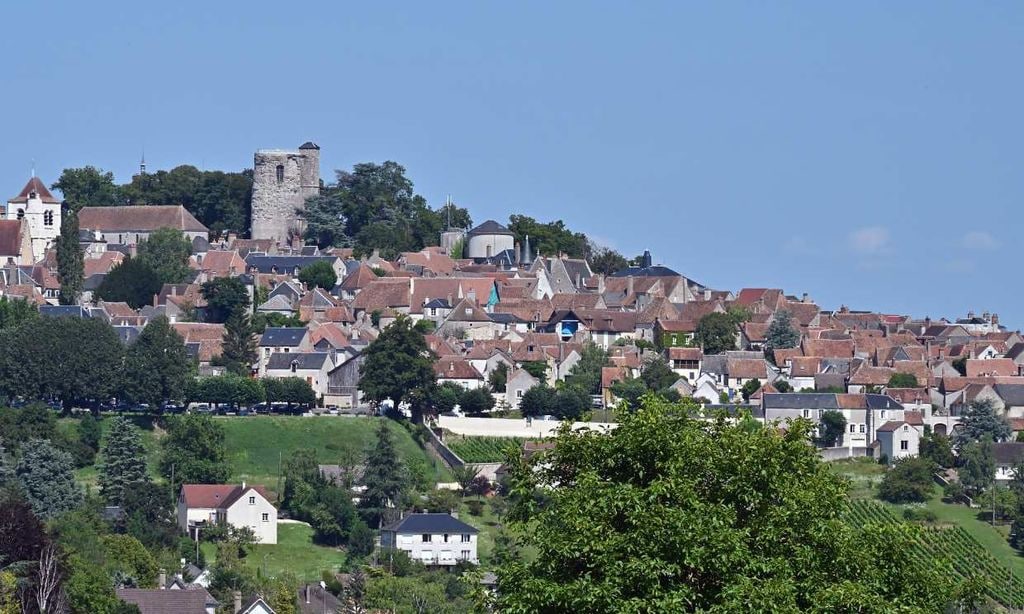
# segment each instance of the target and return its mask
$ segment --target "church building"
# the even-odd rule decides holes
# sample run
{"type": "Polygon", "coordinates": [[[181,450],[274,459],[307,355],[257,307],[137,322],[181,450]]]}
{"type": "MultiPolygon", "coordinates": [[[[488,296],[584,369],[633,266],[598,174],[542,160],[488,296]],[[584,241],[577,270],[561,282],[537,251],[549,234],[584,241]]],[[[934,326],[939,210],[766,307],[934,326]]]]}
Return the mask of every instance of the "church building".
{"type": "Polygon", "coordinates": [[[60,233],[61,221],[61,203],[54,197],[41,180],[33,175],[19,194],[8,201],[6,207],[0,208],[0,219],[9,220],[25,220],[31,242],[31,249],[34,262],[43,258],[47,249],[54,246],[60,233]]]}

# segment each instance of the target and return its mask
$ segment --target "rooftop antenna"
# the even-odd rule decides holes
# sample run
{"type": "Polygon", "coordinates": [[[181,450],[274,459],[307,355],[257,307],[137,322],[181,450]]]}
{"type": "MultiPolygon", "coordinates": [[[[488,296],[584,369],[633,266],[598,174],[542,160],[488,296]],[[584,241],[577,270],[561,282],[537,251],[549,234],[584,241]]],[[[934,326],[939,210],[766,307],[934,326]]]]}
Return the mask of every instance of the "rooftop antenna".
{"type": "Polygon", "coordinates": [[[35,170],[35,162],[34,157],[31,161],[31,177],[34,179],[36,175],[35,170]]]}
{"type": "Polygon", "coordinates": [[[140,176],[145,176],[146,172],[145,152],[143,146],[141,159],[140,164],[140,176]]]}
{"type": "Polygon", "coordinates": [[[446,200],[447,222],[447,228],[451,230],[451,195],[449,194],[446,200]]]}

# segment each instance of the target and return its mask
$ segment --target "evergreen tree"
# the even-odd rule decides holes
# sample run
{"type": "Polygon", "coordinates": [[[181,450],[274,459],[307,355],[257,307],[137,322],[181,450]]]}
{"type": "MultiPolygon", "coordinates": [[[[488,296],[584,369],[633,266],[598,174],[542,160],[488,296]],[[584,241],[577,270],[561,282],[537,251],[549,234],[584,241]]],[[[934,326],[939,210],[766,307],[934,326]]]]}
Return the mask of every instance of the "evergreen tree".
{"type": "Polygon", "coordinates": [[[83,499],[83,494],[74,481],[73,471],[74,467],[71,456],[45,440],[31,440],[22,450],[22,455],[16,467],[16,476],[35,515],[42,519],[48,519],[79,506],[83,499]]]}
{"type": "Polygon", "coordinates": [[[776,349],[794,348],[799,344],[801,336],[799,332],[792,324],[792,315],[789,311],[781,310],[776,312],[766,332],[766,342],[765,347],[768,352],[772,352],[776,349]]]}
{"type": "Polygon", "coordinates": [[[79,239],[79,224],[76,210],[68,208],[63,214],[60,233],[56,246],[58,269],[58,278],[61,284],[59,298],[60,305],[72,305],[77,303],[82,291],[84,280],[84,258],[79,239]]]}
{"type": "Polygon", "coordinates": [[[408,472],[397,451],[388,421],[382,420],[377,431],[375,446],[368,452],[362,483],[366,488],[361,497],[360,505],[375,519],[379,518],[384,509],[399,505],[409,484],[408,472]]]}
{"type": "Polygon", "coordinates": [[[165,401],[183,399],[193,369],[182,338],[171,326],[169,320],[163,315],[151,320],[127,351],[122,381],[123,396],[132,401],[148,403],[156,409],[165,401]]]}
{"type": "Polygon", "coordinates": [[[999,415],[992,401],[988,399],[983,399],[972,402],[962,416],[960,427],[955,437],[958,446],[963,446],[969,442],[980,441],[989,441],[996,442],[1008,440],[1012,435],[1012,429],[1004,416],[999,415]]]}
{"type": "Polygon", "coordinates": [[[223,337],[222,356],[226,367],[233,373],[246,376],[250,374],[251,367],[258,357],[258,342],[248,315],[244,309],[236,309],[225,323],[225,332],[223,337]]]}
{"type": "Polygon", "coordinates": [[[103,450],[104,459],[100,469],[98,478],[101,496],[111,505],[124,505],[126,493],[147,480],[145,452],[138,429],[125,417],[116,417],[111,423],[103,450]]]}
{"type": "Polygon", "coordinates": [[[13,459],[1,441],[0,442],[0,491],[5,489],[14,482],[16,477],[15,472],[15,467],[13,459]]]}
{"type": "Polygon", "coordinates": [[[246,310],[250,304],[250,299],[244,283],[238,278],[222,277],[205,282],[201,287],[202,297],[207,301],[206,314],[206,322],[223,323],[234,313],[238,310],[246,310]]]}

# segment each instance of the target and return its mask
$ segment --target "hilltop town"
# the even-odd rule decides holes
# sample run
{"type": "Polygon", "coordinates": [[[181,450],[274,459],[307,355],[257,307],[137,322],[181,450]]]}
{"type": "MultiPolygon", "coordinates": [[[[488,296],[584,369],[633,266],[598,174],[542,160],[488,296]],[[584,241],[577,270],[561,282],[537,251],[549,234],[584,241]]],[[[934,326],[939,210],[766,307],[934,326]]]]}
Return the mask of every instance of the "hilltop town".
{"type": "MultiPolygon", "coordinates": [[[[48,520],[90,505],[112,522],[100,541],[130,536],[150,550],[132,582],[120,582],[114,595],[142,612],[193,611],[336,611],[363,603],[384,612],[384,596],[419,590],[459,611],[473,607],[469,590],[446,585],[457,569],[475,587],[499,595],[508,588],[494,573],[511,558],[504,517],[510,474],[509,447],[539,472],[564,423],[613,433],[628,413],[673,402],[707,421],[802,435],[810,454],[854,481],[856,509],[896,524],[909,502],[947,524],[956,510],[992,506],[992,527],[971,519],[963,525],[967,563],[983,560],[1009,579],[1024,570],[1011,558],[1020,511],[1017,468],[1024,460],[1024,337],[987,311],[939,318],[858,310],[858,305],[817,305],[812,295],[765,287],[713,288],[670,266],[674,254],[644,253],[631,260],[577,240],[572,231],[519,216],[470,224],[469,212],[450,203],[432,210],[387,165],[363,165],[328,185],[321,178],[320,147],[310,141],[294,150],[260,150],[235,196],[198,194],[233,179],[196,174],[188,202],[153,202],[162,175],[141,170],[128,186],[74,191],[68,171],[51,185],[34,176],[0,208],[0,394],[8,416],[0,421],[0,457],[15,467],[31,513],[48,520]],[[174,491],[175,508],[155,511],[128,496],[136,482],[174,491]],[[73,463],[75,473],[33,475],[30,439],[48,439],[51,455],[37,466],[73,463]],[[116,455],[145,457],[133,477],[111,472],[116,455]],[[291,539],[290,547],[322,558],[292,565],[274,549],[291,539]],[[60,475],[70,494],[55,502],[35,490],[60,475]],[[425,571],[394,573],[394,553],[425,571]],[[277,574],[259,575],[260,556],[275,558],[277,574]],[[156,535],[138,528],[148,522],[166,532],[156,535]],[[367,579],[364,564],[382,574],[367,579]],[[208,430],[216,441],[197,443],[208,430]]],[[[988,601],[1011,607],[1024,602],[1024,582],[1007,592],[993,584],[979,589],[988,601]]]]}

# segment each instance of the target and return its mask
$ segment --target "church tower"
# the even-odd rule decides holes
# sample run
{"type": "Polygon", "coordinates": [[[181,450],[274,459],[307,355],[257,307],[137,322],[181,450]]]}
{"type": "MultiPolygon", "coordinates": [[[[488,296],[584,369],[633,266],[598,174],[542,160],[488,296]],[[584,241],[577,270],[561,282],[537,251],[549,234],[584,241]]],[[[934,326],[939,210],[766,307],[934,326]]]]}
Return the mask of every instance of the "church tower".
{"type": "Polygon", "coordinates": [[[258,150],[254,157],[254,178],[252,202],[252,218],[251,239],[271,239],[280,243],[288,242],[292,236],[302,234],[305,230],[302,217],[306,199],[320,194],[319,146],[308,141],[296,150],[258,150]]]}
{"type": "Polygon", "coordinates": [[[61,205],[39,178],[33,175],[19,194],[8,201],[2,217],[8,220],[25,220],[31,239],[32,255],[35,262],[42,260],[47,249],[53,246],[60,234],[61,220],[61,205]]]}

